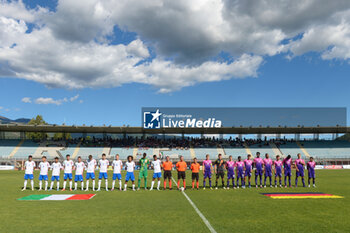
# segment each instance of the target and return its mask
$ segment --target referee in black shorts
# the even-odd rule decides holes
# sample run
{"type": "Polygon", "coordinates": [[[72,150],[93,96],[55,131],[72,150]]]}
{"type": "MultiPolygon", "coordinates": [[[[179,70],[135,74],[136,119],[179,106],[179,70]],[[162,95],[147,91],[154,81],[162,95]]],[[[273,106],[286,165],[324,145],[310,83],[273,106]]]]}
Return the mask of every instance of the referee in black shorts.
{"type": "Polygon", "coordinates": [[[178,172],[178,178],[177,185],[179,190],[180,188],[180,181],[182,178],[183,182],[183,186],[185,190],[186,188],[186,175],[187,163],[184,161],[183,156],[180,156],[180,161],[176,163],[176,167],[178,172]]]}
{"type": "Polygon", "coordinates": [[[169,184],[169,188],[171,191],[172,187],[172,169],[173,165],[171,161],[170,160],[169,156],[166,156],[166,160],[167,161],[163,162],[162,166],[164,171],[164,190],[166,190],[166,182],[168,179],[169,184]]]}
{"type": "Polygon", "coordinates": [[[199,187],[199,175],[200,165],[197,161],[197,158],[194,158],[194,162],[192,163],[190,168],[192,171],[192,189],[194,189],[194,183],[196,179],[196,186],[198,191],[199,187]]]}

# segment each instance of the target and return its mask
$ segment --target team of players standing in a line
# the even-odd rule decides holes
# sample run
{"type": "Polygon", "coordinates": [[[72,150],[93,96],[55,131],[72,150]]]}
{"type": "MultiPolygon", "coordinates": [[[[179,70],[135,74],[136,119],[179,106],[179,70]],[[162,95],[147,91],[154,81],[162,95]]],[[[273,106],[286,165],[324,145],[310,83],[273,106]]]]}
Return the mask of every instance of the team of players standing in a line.
{"type": "MultiPolygon", "coordinates": [[[[209,186],[212,190],[212,181],[211,179],[213,172],[216,176],[216,189],[218,189],[218,182],[220,177],[224,189],[229,189],[231,180],[233,188],[239,188],[239,181],[241,181],[241,187],[245,189],[247,182],[249,189],[251,186],[251,180],[253,169],[255,170],[255,186],[258,187],[258,177],[260,181],[260,187],[263,187],[262,179],[264,176],[264,187],[266,187],[266,181],[268,177],[270,186],[272,187],[272,178],[273,172],[275,177],[274,182],[275,187],[277,187],[277,177],[279,180],[279,187],[282,187],[282,176],[284,172],[284,187],[291,187],[292,167],[293,162],[290,155],[281,161],[279,154],[274,162],[270,159],[268,153],[263,160],[257,151],[256,156],[252,161],[252,157],[249,153],[247,157],[243,162],[240,155],[236,162],[230,155],[228,161],[223,161],[221,153],[213,164],[208,154],[203,162],[203,189],[206,189],[206,180],[209,179],[209,186]],[[224,180],[227,169],[227,182],[226,187],[224,180]]],[[[42,180],[46,181],[44,189],[48,190],[48,173],[51,168],[52,172],[51,182],[49,191],[53,189],[54,183],[57,180],[57,192],[60,187],[60,172],[64,169],[64,179],[62,191],[66,190],[67,179],[69,182],[69,190],[72,191],[72,171],[75,170],[75,191],[78,187],[78,182],[81,182],[81,190],[84,190],[84,184],[83,173],[86,168],[86,187],[85,191],[89,191],[89,181],[92,180],[92,190],[95,191],[95,172],[97,165],[99,168],[98,187],[96,191],[100,191],[102,179],[104,179],[106,191],[108,191],[108,179],[107,170],[110,165],[104,153],[98,163],[94,160],[91,154],[85,164],[79,155],[77,162],[73,162],[68,154],[62,166],[57,156],[51,166],[47,161],[44,155],[38,167],[40,169],[39,182],[39,190],[43,189],[42,180]]],[[[161,171],[163,168],[164,184],[163,189],[166,190],[167,180],[169,184],[169,189],[172,189],[172,174],[173,164],[167,155],[166,161],[162,162],[154,154],[152,162],[148,159],[145,152],[140,160],[140,168],[138,180],[138,190],[140,187],[142,178],[144,178],[144,186],[147,190],[147,181],[148,169],[150,165],[154,171],[150,190],[153,190],[155,181],[157,178],[157,190],[160,190],[160,182],[162,175],[161,171]]],[[[113,178],[111,190],[114,190],[116,178],[119,182],[119,190],[122,190],[122,177],[121,172],[123,167],[123,163],[117,154],[111,165],[113,168],[113,178]]],[[[132,156],[128,156],[125,166],[126,173],[124,187],[126,192],[128,180],[132,180],[132,190],[135,190],[135,175],[134,177],[135,164],[132,156]]],[[[34,191],[33,171],[36,165],[30,154],[25,164],[24,186],[22,190],[26,189],[28,179],[31,180],[31,187],[34,191]]],[[[179,160],[175,166],[178,173],[177,187],[180,188],[180,180],[183,179],[183,188],[186,189],[186,176],[187,164],[181,155],[179,160]]],[[[301,177],[303,185],[305,188],[304,173],[305,162],[298,153],[295,161],[296,173],[295,186],[297,187],[298,181],[298,177],[301,177]]],[[[200,165],[195,157],[190,167],[192,174],[192,189],[196,188],[199,189],[199,179],[200,165]]],[[[310,161],[306,164],[308,172],[308,186],[309,188],[311,179],[315,188],[315,163],[313,157],[310,157],[310,161]]]]}

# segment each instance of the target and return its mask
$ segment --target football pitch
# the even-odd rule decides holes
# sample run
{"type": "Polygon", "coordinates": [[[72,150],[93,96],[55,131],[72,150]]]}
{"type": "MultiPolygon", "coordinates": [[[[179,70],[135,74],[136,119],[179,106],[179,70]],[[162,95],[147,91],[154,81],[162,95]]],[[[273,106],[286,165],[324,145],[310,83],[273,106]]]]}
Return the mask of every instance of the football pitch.
{"type": "MultiPolygon", "coordinates": [[[[217,189],[219,190],[202,189],[202,177],[200,177],[200,190],[190,190],[191,182],[190,172],[187,173],[187,189],[185,193],[188,198],[181,192],[176,190],[148,191],[142,189],[134,192],[130,188],[127,192],[113,191],[89,192],[97,195],[90,200],[48,201],[20,201],[16,199],[33,194],[84,194],[88,192],[51,191],[22,191],[24,171],[0,171],[0,214],[1,218],[0,225],[1,232],[210,232],[210,225],[215,232],[349,232],[350,226],[350,170],[317,170],[316,188],[258,188],[229,190],[217,189]],[[273,199],[260,194],[273,192],[320,192],[342,196],[344,198],[334,199],[273,199]],[[207,220],[207,225],[203,222],[207,220]]],[[[35,186],[38,187],[38,171],[35,171],[35,186]]],[[[149,171],[148,187],[151,183],[152,171],[149,171]]],[[[109,186],[111,186],[112,173],[109,173],[109,186]]],[[[176,171],[172,176],[176,178],[176,171]]],[[[104,180],[101,185],[104,189],[104,180]]],[[[61,187],[63,181],[61,176],[61,187]]]]}

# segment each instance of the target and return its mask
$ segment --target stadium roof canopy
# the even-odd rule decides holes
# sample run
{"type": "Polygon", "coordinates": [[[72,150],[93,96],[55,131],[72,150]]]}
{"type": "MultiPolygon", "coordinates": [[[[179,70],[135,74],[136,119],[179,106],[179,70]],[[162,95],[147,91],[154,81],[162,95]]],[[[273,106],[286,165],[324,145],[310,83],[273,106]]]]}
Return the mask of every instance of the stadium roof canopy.
{"type": "Polygon", "coordinates": [[[27,125],[5,124],[0,124],[0,132],[39,132],[54,133],[58,132],[63,133],[97,133],[120,134],[326,134],[345,133],[350,132],[350,127],[337,126],[333,127],[302,127],[304,126],[296,127],[233,127],[211,128],[171,128],[149,129],[145,129],[141,127],[127,127],[105,126],[82,126],[50,125],[27,125]]]}

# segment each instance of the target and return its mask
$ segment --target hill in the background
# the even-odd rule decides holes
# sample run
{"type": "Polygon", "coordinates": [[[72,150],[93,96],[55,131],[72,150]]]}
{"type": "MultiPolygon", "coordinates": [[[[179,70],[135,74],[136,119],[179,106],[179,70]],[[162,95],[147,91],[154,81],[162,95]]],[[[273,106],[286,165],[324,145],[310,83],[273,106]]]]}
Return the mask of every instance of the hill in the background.
{"type": "Polygon", "coordinates": [[[19,118],[14,120],[7,118],[3,116],[0,116],[0,124],[26,124],[31,120],[27,118],[19,118]]]}
{"type": "Polygon", "coordinates": [[[335,139],[338,140],[345,140],[349,141],[350,139],[350,133],[347,133],[335,139]]]}

